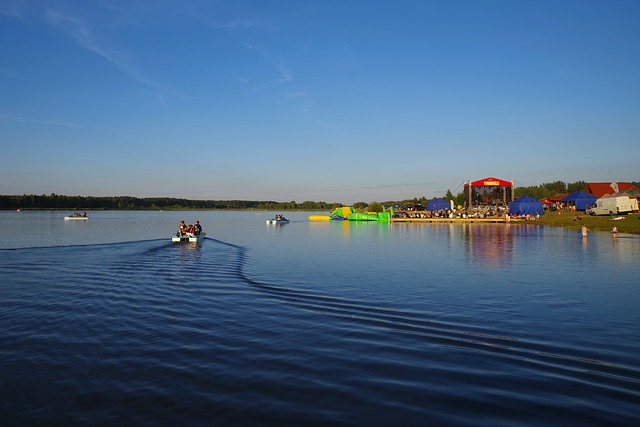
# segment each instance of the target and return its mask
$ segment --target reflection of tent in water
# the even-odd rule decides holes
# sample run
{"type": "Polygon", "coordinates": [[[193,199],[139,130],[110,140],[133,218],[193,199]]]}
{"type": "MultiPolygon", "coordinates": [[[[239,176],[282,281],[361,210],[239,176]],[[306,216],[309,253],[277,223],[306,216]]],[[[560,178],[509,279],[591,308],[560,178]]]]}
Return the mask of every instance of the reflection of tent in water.
{"type": "Polygon", "coordinates": [[[509,203],[509,210],[511,214],[524,215],[534,215],[537,213],[541,215],[544,213],[543,207],[543,203],[529,196],[524,195],[520,197],[509,203]]]}
{"type": "Polygon", "coordinates": [[[568,202],[569,205],[575,205],[577,210],[585,210],[587,204],[592,205],[597,199],[597,197],[587,193],[580,191],[572,193],[561,199],[562,202],[568,202]]]}
{"type": "Polygon", "coordinates": [[[513,182],[506,181],[498,178],[489,177],[484,179],[466,183],[464,184],[465,206],[468,208],[474,205],[506,204],[513,200],[513,182]]]}
{"type": "Polygon", "coordinates": [[[451,207],[451,203],[443,198],[435,198],[427,203],[427,211],[436,211],[442,209],[450,209],[451,207]]]}

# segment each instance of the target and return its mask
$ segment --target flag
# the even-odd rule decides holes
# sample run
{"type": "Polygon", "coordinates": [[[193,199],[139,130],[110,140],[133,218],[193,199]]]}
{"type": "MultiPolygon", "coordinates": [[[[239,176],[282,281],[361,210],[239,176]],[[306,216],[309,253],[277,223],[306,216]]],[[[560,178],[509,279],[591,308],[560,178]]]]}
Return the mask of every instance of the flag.
{"type": "Polygon", "coordinates": [[[610,187],[615,191],[613,192],[617,193],[619,192],[619,188],[617,183],[616,182],[612,182],[610,185],[610,187]]]}

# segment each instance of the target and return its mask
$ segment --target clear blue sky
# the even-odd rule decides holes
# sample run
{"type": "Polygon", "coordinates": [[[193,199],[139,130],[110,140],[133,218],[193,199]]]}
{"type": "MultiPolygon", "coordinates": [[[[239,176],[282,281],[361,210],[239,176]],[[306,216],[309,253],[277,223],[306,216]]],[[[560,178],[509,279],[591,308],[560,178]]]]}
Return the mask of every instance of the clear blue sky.
{"type": "Polygon", "coordinates": [[[640,181],[640,1],[569,1],[417,0],[413,1],[285,0],[209,1],[58,1],[0,0],[0,194],[47,194],[264,200],[289,201],[366,202],[442,196],[448,190],[459,193],[463,181],[495,176],[525,186],[554,181],[640,181]]]}

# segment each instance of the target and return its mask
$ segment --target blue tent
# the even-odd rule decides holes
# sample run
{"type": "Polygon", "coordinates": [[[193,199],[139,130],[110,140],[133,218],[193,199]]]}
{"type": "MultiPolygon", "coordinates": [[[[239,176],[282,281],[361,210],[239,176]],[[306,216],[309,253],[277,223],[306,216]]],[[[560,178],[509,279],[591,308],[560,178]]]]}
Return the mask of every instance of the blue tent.
{"type": "Polygon", "coordinates": [[[529,196],[524,195],[520,197],[509,203],[509,209],[511,214],[526,215],[528,214],[533,215],[537,214],[544,215],[543,203],[529,196]]]}
{"type": "Polygon", "coordinates": [[[560,200],[562,202],[574,202],[576,206],[576,210],[585,210],[587,204],[593,205],[593,204],[597,199],[597,197],[587,193],[580,191],[569,194],[560,200]]]}
{"type": "Polygon", "coordinates": [[[451,205],[450,201],[448,201],[442,198],[435,198],[427,203],[427,211],[436,211],[442,209],[450,209],[451,205]]]}

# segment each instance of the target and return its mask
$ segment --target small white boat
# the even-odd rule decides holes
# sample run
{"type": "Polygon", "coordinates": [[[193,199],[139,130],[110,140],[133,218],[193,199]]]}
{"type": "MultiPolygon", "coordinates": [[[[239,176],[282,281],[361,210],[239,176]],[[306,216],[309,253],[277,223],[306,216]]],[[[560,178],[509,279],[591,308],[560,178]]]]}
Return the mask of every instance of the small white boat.
{"type": "Polygon", "coordinates": [[[202,232],[200,234],[196,235],[182,235],[182,236],[178,234],[177,233],[173,235],[171,241],[174,242],[190,242],[194,243],[201,242],[205,237],[206,233],[202,232]]]}
{"type": "Polygon", "coordinates": [[[281,224],[290,222],[289,220],[283,217],[281,218],[275,218],[269,219],[265,222],[268,224],[281,224]]]}
{"type": "Polygon", "coordinates": [[[64,217],[64,220],[71,220],[80,221],[86,220],[90,219],[86,216],[76,216],[70,215],[64,217]]]}

